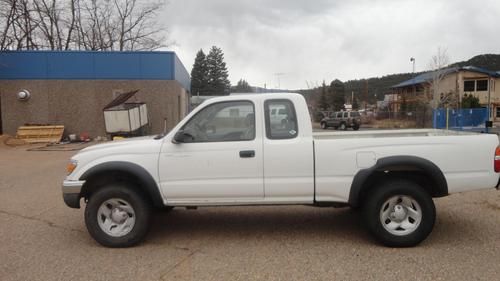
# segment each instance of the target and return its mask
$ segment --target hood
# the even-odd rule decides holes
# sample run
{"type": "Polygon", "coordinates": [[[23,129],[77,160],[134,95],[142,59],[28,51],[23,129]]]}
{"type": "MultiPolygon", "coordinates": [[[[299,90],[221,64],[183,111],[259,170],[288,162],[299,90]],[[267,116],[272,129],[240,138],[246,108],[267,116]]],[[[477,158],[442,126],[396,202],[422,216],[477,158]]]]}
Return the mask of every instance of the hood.
{"type": "Polygon", "coordinates": [[[78,154],[83,154],[91,152],[98,152],[108,154],[105,152],[114,153],[147,153],[159,151],[160,145],[161,147],[162,139],[155,140],[155,136],[146,136],[144,137],[138,137],[112,141],[100,144],[93,145],[88,147],[81,150],[78,154]]]}

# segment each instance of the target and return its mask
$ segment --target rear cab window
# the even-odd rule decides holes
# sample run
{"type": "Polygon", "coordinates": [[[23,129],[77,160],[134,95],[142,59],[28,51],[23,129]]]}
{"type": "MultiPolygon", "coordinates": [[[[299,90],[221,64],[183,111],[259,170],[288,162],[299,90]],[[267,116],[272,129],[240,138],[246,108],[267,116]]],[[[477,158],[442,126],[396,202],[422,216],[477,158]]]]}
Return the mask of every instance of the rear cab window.
{"type": "Polygon", "coordinates": [[[296,112],[293,104],[290,100],[284,99],[274,99],[265,101],[264,106],[265,117],[266,133],[266,137],[269,139],[291,139],[297,137],[298,133],[298,128],[296,112]],[[279,114],[275,115],[272,115],[272,110],[278,109],[279,114]]]}

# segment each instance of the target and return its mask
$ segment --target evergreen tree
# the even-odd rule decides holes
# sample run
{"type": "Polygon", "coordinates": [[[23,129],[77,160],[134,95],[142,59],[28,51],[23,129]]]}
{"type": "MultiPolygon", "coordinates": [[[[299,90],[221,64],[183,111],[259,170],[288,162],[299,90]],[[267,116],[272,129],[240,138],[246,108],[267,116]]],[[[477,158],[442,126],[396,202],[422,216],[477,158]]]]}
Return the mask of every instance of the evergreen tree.
{"type": "Polygon", "coordinates": [[[224,55],[221,49],[215,46],[213,46],[210,51],[206,58],[207,62],[208,76],[208,89],[207,91],[208,95],[229,95],[231,85],[228,79],[228,71],[226,67],[226,63],[224,61],[224,55]]]}
{"type": "Polygon", "coordinates": [[[327,98],[327,87],[325,81],[323,81],[321,88],[321,93],[318,106],[320,110],[326,110],[330,107],[329,106],[327,98]]]}
{"type": "Polygon", "coordinates": [[[331,82],[328,92],[329,92],[329,102],[333,110],[341,110],[346,108],[344,108],[345,100],[345,86],[340,80],[336,79],[335,80],[331,82]]]}
{"type": "Polygon", "coordinates": [[[479,102],[479,98],[474,96],[471,94],[469,95],[465,95],[462,100],[462,108],[480,108],[481,106],[479,102]]]}
{"type": "Polygon", "coordinates": [[[253,91],[253,89],[246,80],[242,79],[240,79],[235,87],[234,88],[233,86],[231,91],[235,93],[252,93],[253,91]]]}
{"type": "Polygon", "coordinates": [[[208,95],[207,91],[208,89],[208,77],[207,60],[205,55],[202,49],[200,49],[197,54],[193,66],[191,73],[191,95],[195,96],[200,95],[208,95]]]}

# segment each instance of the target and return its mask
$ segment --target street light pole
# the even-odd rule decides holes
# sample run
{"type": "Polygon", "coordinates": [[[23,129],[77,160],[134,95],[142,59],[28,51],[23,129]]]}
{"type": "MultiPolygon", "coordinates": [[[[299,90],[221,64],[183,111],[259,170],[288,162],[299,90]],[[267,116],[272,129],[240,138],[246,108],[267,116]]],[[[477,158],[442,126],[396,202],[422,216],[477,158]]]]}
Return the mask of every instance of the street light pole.
{"type": "Polygon", "coordinates": [[[488,98],[487,119],[487,123],[485,127],[486,127],[486,133],[489,133],[489,127],[491,124],[491,84],[491,76],[492,75],[488,74],[488,98]]]}

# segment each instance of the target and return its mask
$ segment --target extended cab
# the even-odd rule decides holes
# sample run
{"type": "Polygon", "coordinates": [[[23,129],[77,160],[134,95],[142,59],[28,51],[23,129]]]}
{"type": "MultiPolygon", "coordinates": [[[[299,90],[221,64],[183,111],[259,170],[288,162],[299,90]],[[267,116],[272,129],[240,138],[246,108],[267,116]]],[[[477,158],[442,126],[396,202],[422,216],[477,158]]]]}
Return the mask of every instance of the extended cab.
{"type": "Polygon", "coordinates": [[[68,165],[68,175],[63,184],[63,199],[69,207],[79,208],[82,197],[86,203],[85,222],[90,235],[103,245],[113,247],[131,246],[143,240],[147,232],[153,209],[181,206],[260,205],[282,205],[299,204],[315,206],[341,206],[362,207],[365,224],[372,235],[387,246],[413,246],[425,239],[432,230],[436,215],[433,198],[445,196],[451,193],[497,187],[500,168],[500,153],[498,137],[494,135],[428,129],[408,130],[313,133],[307,106],[303,97],[297,94],[258,94],[220,97],[208,100],[194,110],[166,135],[115,141],[86,148],[75,155],[68,165]]]}

